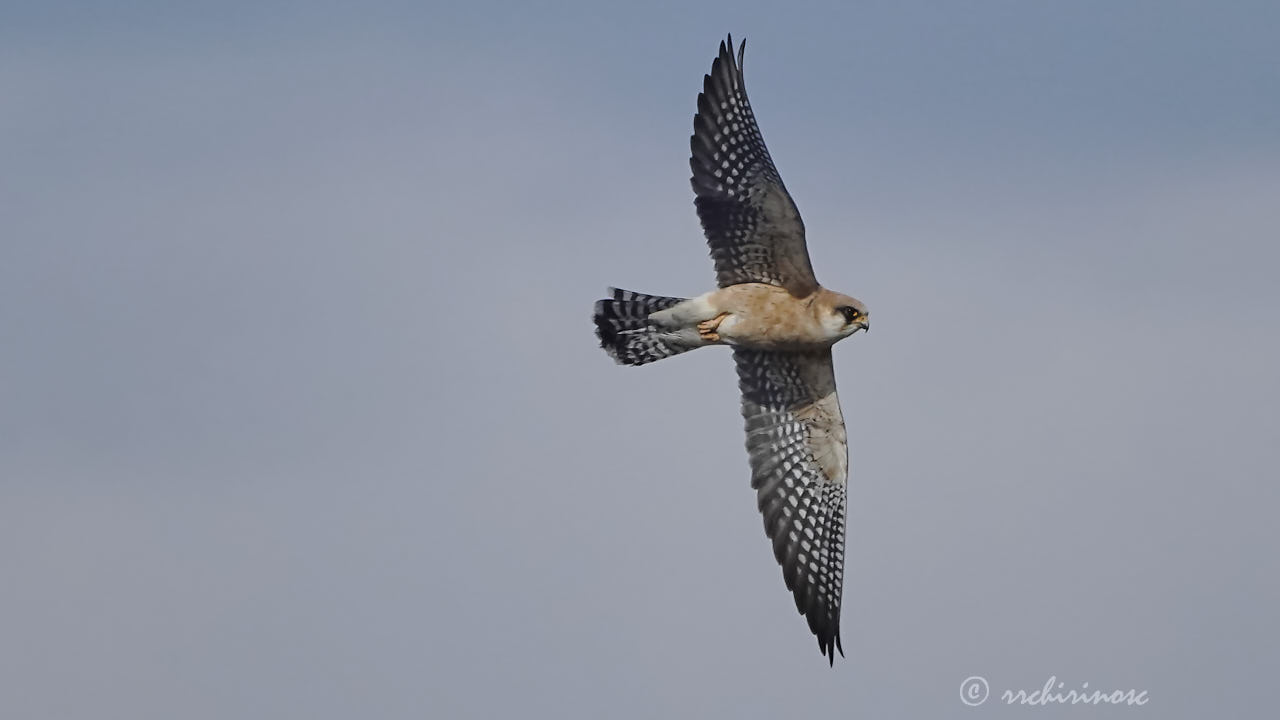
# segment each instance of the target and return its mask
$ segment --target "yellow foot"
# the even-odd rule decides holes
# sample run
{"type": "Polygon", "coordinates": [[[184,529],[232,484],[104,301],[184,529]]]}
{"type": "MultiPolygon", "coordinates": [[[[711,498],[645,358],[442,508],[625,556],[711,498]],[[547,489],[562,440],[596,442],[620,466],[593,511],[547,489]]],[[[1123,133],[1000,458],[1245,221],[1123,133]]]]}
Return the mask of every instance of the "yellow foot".
{"type": "Polygon", "coordinates": [[[720,337],[717,332],[719,326],[729,314],[723,312],[716,317],[710,320],[699,323],[697,327],[700,337],[704,340],[712,342],[720,342],[720,337]]]}

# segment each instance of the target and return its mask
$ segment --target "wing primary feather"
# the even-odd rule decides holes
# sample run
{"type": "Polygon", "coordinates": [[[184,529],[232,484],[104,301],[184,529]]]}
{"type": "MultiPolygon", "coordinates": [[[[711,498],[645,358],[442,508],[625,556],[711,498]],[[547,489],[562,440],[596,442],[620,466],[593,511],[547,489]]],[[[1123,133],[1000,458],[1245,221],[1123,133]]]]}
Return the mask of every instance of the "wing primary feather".
{"type": "Polygon", "coordinates": [[[846,463],[819,463],[819,459],[846,452],[843,423],[834,394],[834,379],[829,350],[806,353],[768,352],[737,348],[733,351],[739,375],[747,450],[765,532],[797,609],[832,665],[839,646],[839,616],[842,590],[846,463]]]}
{"type": "Polygon", "coordinates": [[[765,283],[783,287],[799,298],[818,289],[805,243],[804,224],[768,152],[746,92],[742,69],[745,53],[745,40],[735,49],[731,35],[722,41],[698,95],[691,142],[691,185],[696,197],[696,205],[721,287],[742,283],[765,283]]]}

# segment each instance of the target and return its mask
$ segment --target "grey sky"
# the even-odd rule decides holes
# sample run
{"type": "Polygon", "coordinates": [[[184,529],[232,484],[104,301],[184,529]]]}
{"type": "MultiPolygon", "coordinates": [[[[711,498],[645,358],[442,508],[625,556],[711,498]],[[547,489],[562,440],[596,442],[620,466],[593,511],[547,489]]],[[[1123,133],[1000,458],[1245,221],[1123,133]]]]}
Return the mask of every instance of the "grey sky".
{"type": "Polygon", "coordinates": [[[694,717],[1258,716],[1274,710],[1270,689],[1280,662],[1277,471],[1280,467],[1280,282],[1280,9],[1273,3],[1008,3],[644,4],[299,5],[30,4],[0,8],[0,407],[0,707],[8,718],[694,717]],[[714,282],[688,189],[687,145],[696,94],[719,39],[747,36],[746,82],[771,151],[805,218],[818,279],[869,304],[877,329],[836,347],[836,369],[852,443],[843,661],[828,669],[781,583],[749,490],[735,378],[727,354],[709,349],[640,369],[615,367],[593,342],[589,307],[607,284],[662,294],[698,294],[714,282]],[[1000,690],[1040,688],[1051,674],[1074,687],[1147,689],[1147,708],[1003,707],[1000,690]],[[960,703],[959,683],[971,674],[988,678],[994,696],[976,711],[960,703]]]}

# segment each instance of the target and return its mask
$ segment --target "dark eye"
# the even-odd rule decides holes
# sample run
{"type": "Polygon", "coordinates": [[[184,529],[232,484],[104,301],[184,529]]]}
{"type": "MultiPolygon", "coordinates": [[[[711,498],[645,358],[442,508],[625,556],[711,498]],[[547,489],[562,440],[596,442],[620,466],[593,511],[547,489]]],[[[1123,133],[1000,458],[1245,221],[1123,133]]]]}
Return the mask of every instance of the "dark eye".
{"type": "Polygon", "coordinates": [[[846,323],[852,323],[857,316],[857,312],[852,306],[842,306],[837,308],[837,311],[843,315],[846,323]]]}

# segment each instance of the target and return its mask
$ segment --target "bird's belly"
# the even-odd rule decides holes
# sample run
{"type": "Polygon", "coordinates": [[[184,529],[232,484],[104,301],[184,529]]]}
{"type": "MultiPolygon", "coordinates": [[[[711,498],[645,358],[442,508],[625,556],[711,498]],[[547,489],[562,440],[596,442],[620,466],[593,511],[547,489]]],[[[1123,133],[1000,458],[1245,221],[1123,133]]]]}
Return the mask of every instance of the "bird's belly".
{"type": "Polygon", "coordinates": [[[758,315],[735,313],[729,315],[720,325],[719,334],[723,341],[733,346],[764,350],[795,350],[817,349],[830,346],[830,341],[812,330],[807,323],[797,318],[778,317],[771,312],[758,315]]]}

